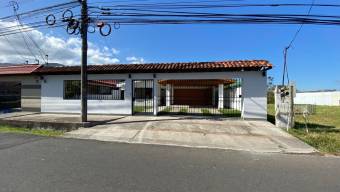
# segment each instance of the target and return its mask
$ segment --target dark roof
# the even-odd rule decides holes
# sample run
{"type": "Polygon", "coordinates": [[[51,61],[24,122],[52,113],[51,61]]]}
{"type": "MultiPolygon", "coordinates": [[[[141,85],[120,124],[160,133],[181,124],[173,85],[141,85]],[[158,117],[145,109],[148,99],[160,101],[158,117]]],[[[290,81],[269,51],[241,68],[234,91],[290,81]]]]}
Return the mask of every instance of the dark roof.
{"type": "MultiPolygon", "coordinates": [[[[121,64],[99,65],[88,65],[88,73],[94,74],[113,73],[163,73],[186,72],[207,72],[230,71],[242,71],[240,70],[250,71],[267,70],[272,68],[272,64],[265,60],[241,60],[237,61],[230,61],[208,62],[198,62],[176,63],[160,63],[138,64],[121,64]]],[[[80,74],[80,66],[51,67],[44,66],[34,71],[35,74],[80,74]]]]}
{"type": "Polygon", "coordinates": [[[18,65],[2,66],[0,68],[0,75],[25,75],[30,74],[37,69],[41,67],[41,65],[37,64],[20,64],[22,65],[18,65]]]}

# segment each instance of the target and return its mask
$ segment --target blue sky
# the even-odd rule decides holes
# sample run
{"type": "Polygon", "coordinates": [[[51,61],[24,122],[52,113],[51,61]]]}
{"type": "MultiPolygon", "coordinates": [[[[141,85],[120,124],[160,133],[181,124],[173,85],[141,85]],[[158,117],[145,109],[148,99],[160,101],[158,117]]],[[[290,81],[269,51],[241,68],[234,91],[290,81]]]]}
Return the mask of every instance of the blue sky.
{"type": "MultiPolygon", "coordinates": [[[[127,59],[132,57],[145,62],[172,62],[230,60],[257,59],[265,59],[270,61],[275,66],[268,74],[274,77],[275,84],[281,82],[283,58],[283,48],[288,45],[299,25],[247,25],[199,25],[127,26],[121,26],[120,30],[116,30],[108,37],[102,37],[98,33],[89,35],[89,41],[99,47],[104,47],[113,48],[119,51],[115,56],[121,63],[130,63],[127,59]]],[[[289,50],[288,59],[288,63],[290,79],[296,82],[299,90],[332,89],[340,89],[340,26],[323,26],[305,25],[294,43],[293,48],[289,50]]],[[[39,8],[48,5],[68,1],[19,0],[21,11],[39,8]]],[[[255,9],[227,10],[233,12],[253,12],[261,13],[265,12],[278,13],[283,12],[306,13],[308,9],[269,9],[263,10],[255,9]]],[[[71,38],[63,29],[44,30],[39,30],[47,35],[65,39],[71,38]]],[[[314,8],[311,13],[336,14],[340,15],[340,9],[314,8]]],[[[11,9],[4,7],[7,1],[1,0],[0,10],[1,9],[0,17],[12,14],[11,9]]],[[[336,1],[321,1],[318,3],[336,3],[336,1]]],[[[259,2],[263,3],[272,1],[245,1],[248,2],[259,2]]],[[[312,1],[298,1],[306,4],[312,1]]],[[[291,1],[274,1],[288,3],[291,1]]],[[[97,0],[92,0],[92,2],[97,2],[97,0]]]]}

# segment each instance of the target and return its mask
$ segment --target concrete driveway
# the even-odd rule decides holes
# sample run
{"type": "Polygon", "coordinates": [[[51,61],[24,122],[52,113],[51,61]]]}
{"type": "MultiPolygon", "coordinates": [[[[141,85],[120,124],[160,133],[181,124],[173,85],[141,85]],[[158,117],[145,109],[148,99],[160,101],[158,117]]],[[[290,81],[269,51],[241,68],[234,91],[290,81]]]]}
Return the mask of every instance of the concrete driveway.
{"type": "Polygon", "coordinates": [[[315,149],[306,144],[282,130],[275,127],[270,123],[265,121],[250,121],[235,119],[208,119],[184,117],[172,117],[160,116],[156,117],[144,116],[127,116],[104,124],[89,128],[83,128],[64,134],[67,138],[90,139],[104,141],[131,143],[166,145],[205,148],[213,148],[262,152],[304,153],[312,153],[317,151],[315,149]]]}

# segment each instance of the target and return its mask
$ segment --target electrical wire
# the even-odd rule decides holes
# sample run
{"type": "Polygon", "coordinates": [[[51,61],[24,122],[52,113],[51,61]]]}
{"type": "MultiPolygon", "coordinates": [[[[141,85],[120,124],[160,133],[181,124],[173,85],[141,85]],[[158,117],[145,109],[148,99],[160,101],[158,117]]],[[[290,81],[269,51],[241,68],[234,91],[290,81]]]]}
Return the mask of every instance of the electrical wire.
{"type": "Polygon", "coordinates": [[[19,55],[25,62],[26,58],[24,58],[23,54],[18,51],[19,50],[15,48],[13,43],[11,42],[7,36],[3,36],[6,41],[7,41],[9,47],[10,46],[13,50],[14,51],[15,51],[17,55],[19,55]]]}
{"type": "MultiPolygon", "coordinates": [[[[262,7],[275,7],[296,6],[298,7],[312,5],[310,4],[226,4],[227,0],[208,0],[204,1],[182,1],[155,3],[150,3],[150,1],[142,1],[146,3],[132,3],[140,1],[123,1],[129,4],[112,5],[112,2],[105,2],[109,6],[101,7],[94,3],[90,3],[89,10],[90,23],[94,23],[102,21],[108,24],[113,24],[118,23],[124,25],[144,25],[177,24],[293,24],[332,25],[340,25],[340,16],[336,15],[284,14],[228,14],[221,12],[211,12],[210,9],[217,7],[262,7]],[[206,11],[197,11],[197,8],[201,9],[205,8],[206,11]],[[220,5],[216,2],[222,2],[220,5]],[[185,8],[186,10],[178,11],[185,8]]],[[[37,16],[50,13],[60,13],[67,7],[73,8],[80,5],[78,1],[73,1],[66,4],[59,4],[38,9],[20,14],[26,17],[37,16]]],[[[0,29],[0,35],[10,35],[19,31],[9,27],[0,29]]],[[[44,28],[44,21],[39,22],[32,22],[33,25],[25,24],[32,28],[25,28],[25,30],[44,28]]],[[[340,7],[340,4],[317,4],[313,3],[313,5],[323,7],[340,7]]],[[[80,22],[79,15],[74,17],[80,22]]]]}
{"type": "MultiPolygon", "coordinates": [[[[303,23],[302,23],[294,35],[288,46],[287,45],[288,49],[292,46],[292,45],[296,39],[302,29],[304,25],[303,23]]],[[[312,2],[309,9],[307,13],[307,16],[309,16],[311,12],[313,7],[316,0],[312,0],[312,2]]]]}
{"type": "MultiPolygon", "coordinates": [[[[33,44],[37,49],[39,54],[40,54],[41,59],[45,62],[47,61],[45,60],[44,56],[47,55],[40,47],[36,42],[30,35],[29,32],[24,31],[23,34],[24,32],[23,36],[27,35],[25,36],[28,37],[28,38],[33,44]]],[[[21,25],[18,27],[22,28],[24,26],[21,21],[20,18],[17,13],[17,11],[14,7],[14,14],[16,15],[18,24],[21,25]]],[[[30,50],[32,54],[33,51],[30,50]]],[[[26,44],[26,41],[25,42],[26,44]]]]}
{"type": "MultiPolygon", "coordinates": [[[[304,23],[302,23],[297,30],[294,35],[288,46],[285,47],[284,52],[284,66],[283,75],[283,79],[282,80],[284,86],[285,82],[285,74],[289,85],[290,81],[289,77],[288,66],[287,57],[288,51],[292,46],[302,29],[304,25],[304,23]]],[[[307,16],[309,16],[311,12],[316,0],[312,0],[312,2],[309,9],[307,13],[307,16]]]]}

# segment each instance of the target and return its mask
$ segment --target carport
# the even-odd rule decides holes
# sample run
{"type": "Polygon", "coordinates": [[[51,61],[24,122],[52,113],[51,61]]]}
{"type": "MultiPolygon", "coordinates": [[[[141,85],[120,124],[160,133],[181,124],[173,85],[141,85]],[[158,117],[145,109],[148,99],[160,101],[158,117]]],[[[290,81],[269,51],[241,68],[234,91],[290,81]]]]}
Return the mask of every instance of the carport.
{"type": "Polygon", "coordinates": [[[242,86],[241,79],[207,79],[203,80],[199,79],[187,79],[183,80],[158,80],[159,87],[159,91],[158,95],[159,99],[158,106],[159,114],[199,115],[212,116],[239,117],[241,116],[242,97],[242,86]]]}

